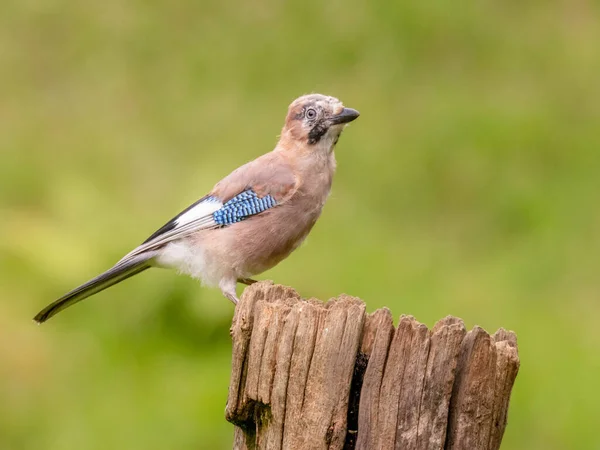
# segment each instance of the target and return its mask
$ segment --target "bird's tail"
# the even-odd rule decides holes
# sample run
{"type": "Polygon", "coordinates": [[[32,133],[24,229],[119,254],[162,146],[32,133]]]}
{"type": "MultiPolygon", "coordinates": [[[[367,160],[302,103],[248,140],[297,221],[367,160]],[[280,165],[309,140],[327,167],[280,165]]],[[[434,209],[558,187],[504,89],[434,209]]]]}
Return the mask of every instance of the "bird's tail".
{"type": "Polygon", "coordinates": [[[111,286],[120,282],[145,270],[152,266],[151,259],[155,256],[155,252],[147,252],[118,263],[110,269],[71,291],[49,305],[37,314],[33,320],[39,324],[44,322],[59,312],[80,301],[111,286]]]}

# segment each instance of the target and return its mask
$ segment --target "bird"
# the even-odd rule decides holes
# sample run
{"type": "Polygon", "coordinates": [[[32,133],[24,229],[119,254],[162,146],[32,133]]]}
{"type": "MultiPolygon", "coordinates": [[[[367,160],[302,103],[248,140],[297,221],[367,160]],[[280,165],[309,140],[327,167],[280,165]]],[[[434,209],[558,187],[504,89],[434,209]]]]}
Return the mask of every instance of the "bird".
{"type": "Polygon", "coordinates": [[[235,304],[239,301],[236,292],[237,283],[250,284],[255,282],[252,277],[272,268],[291,254],[304,240],[315,224],[329,195],[336,166],[334,149],[345,126],[359,117],[359,111],[344,106],[337,98],[320,94],[308,94],[297,98],[289,105],[284,125],[275,149],[241,166],[217,183],[211,191],[169,221],[105,272],[72,290],[43,309],[32,319],[39,325],[59,312],[80,301],[152,267],[174,269],[199,280],[206,286],[219,288],[225,297],[235,304]]]}

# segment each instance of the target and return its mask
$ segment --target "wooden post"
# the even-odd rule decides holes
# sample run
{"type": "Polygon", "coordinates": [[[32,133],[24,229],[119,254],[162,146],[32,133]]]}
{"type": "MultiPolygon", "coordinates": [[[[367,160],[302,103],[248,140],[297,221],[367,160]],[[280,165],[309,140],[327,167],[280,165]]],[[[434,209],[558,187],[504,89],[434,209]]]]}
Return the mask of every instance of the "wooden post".
{"type": "Polygon", "coordinates": [[[478,326],[467,333],[461,320],[450,316],[441,320],[430,330],[410,316],[401,316],[395,329],[390,311],[385,308],[366,315],[364,303],[357,298],[344,295],[325,303],[315,300],[302,300],[293,289],[268,282],[259,282],[246,289],[235,311],[231,331],[233,342],[232,371],[225,417],[235,425],[234,449],[244,450],[307,449],[461,449],[478,450],[499,449],[505,427],[510,394],[519,366],[515,334],[501,329],[492,337],[478,326]]]}

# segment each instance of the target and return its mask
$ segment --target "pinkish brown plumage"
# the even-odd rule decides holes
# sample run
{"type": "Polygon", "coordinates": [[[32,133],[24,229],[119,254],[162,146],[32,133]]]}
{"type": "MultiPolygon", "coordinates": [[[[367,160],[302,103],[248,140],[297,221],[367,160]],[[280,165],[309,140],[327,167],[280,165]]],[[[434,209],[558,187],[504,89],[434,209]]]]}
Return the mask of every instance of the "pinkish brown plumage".
{"type": "Polygon", "coordinates": [[[238,168],[217,184],[210,193],[167,223],[142,244],[124,257],[112,268],[62,297],[41,311],[33,320],[41,323],[67,307],[150,267],[172,268],[199,279],[206,285],[219,286],[223,294],[237,304],[236,287],[237,281],[252,282],[248,278],[271,268],[287,257],[306,237],[319,217],[330,191],[336,164],[333,150],[345,125],[359,116],[357,111],[343,106],[338,99],[318,94],[312,94],[298,98],[290,105],[279,141],[274,150],[238,168]]]}

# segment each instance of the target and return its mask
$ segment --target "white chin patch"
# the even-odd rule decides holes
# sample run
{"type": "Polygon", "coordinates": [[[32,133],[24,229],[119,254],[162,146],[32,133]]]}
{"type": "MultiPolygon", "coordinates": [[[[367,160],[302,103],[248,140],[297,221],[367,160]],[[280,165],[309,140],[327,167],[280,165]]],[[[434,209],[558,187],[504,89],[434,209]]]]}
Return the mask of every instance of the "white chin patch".
{"type": "Polygon", "coordinates": [[[323,146],[331,150],[336,144],[339,137],[345,126],[345,124],[340,124],[336,125],[332,125],[327,131],[321,140],[323,146]]]}

